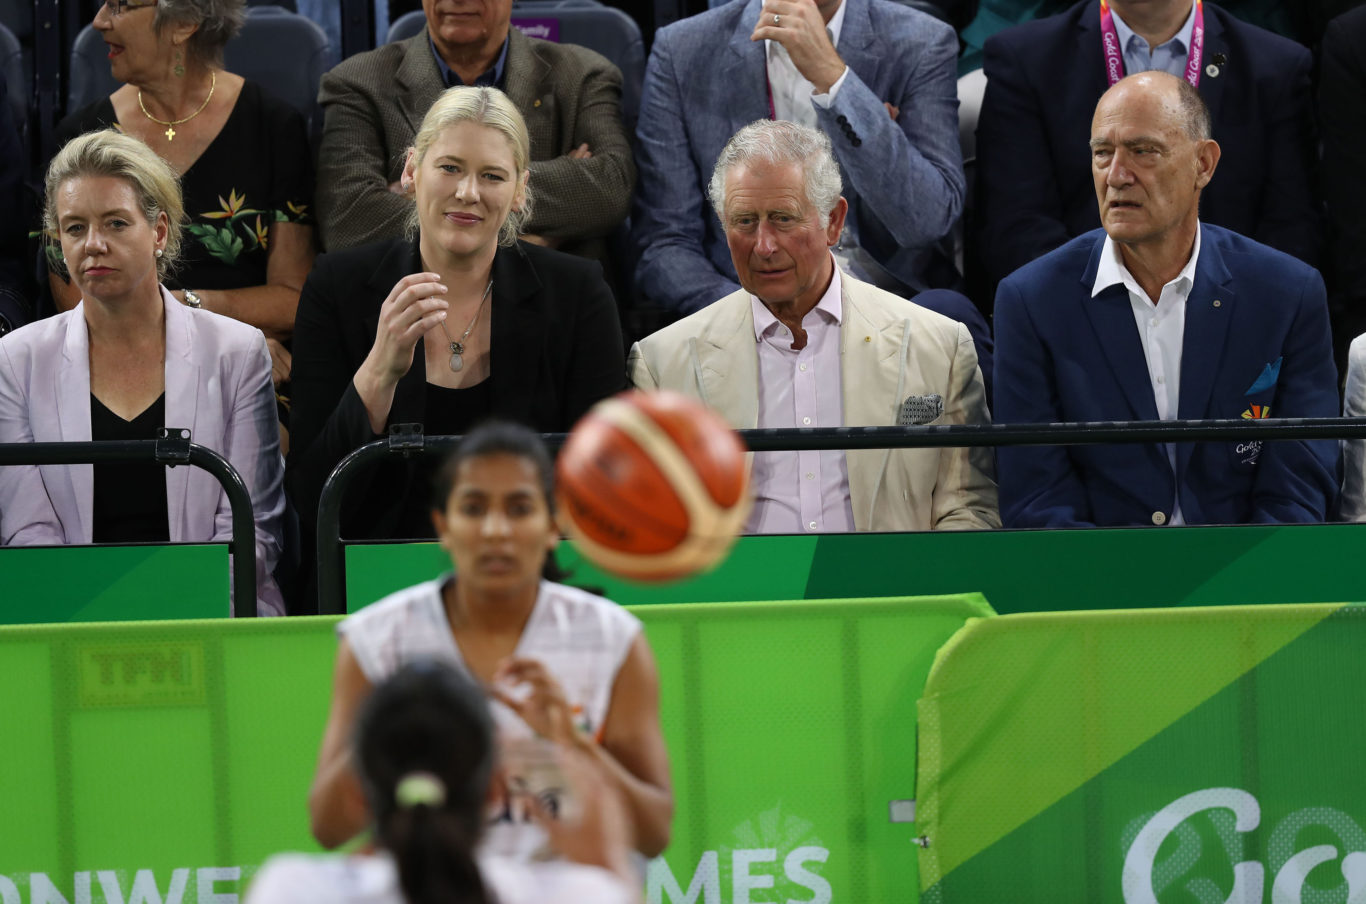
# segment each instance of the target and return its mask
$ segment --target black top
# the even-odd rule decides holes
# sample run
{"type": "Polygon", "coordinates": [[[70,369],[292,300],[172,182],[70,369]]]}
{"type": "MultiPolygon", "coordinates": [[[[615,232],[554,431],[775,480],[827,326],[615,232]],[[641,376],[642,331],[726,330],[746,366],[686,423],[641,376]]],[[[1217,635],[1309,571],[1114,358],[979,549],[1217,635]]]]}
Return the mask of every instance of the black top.
{"type": "MultiPolygon", "coordinates": [[[[296,109],[247,80],[220,133],[182,176],[181,184],[187,218],[179,265],[164,281],[169,288],[232,289],[266,284],[267,230],[272,222],[313,223],[313,187],[312,160],[304,119],[296,109]]],[[[85,132],[108,128],[122,130],[109,97],[67,115],[55,132],[60,145],[85,132]]],[[[64,275],[59,246],[50,244],[48,265],[64,275]]]]}
{"type": "Polygon", "coordinates": [[[423,432],[428,435],[462,435],[490,414],[491,408],[490,380],[486,379],[473,386],[456,389],[439,386],[429,382],[425,384],[426,394],[426,420],[423,432]]]}
{"type": "MultiPolygon", "coordinates": [[[[92,540],[96,543],[134,542],[169,542],[168,512],[165,467],[153,461],[140,462],[98,462],[93,465],[93,521],[92,540]]],[[[111,411],[92,393],[90,399],[92,441],[156,439],[158,430],[165,424],[165,393],[131,421],[126,421],[111,411]]]]}
{"type": "MultiPolygon", "coordinates": [[[[488,399],[481,412],[526,424],[539,432],[566,432],[595,402],[626,388],[625,356],[616,304],[596,262],[520,242],[495,254],[490,303],[490,376],[482,385],[488,399]]],[[[392,240],[320,256],[302,289],[294,333],[290,454],[286,477],[305,529],[315,523],[322,485],[334,467],[355,448],[377,438],[352,380],[374,343],[381,304],[400,278],[424,270],[415,242],[392,240]]],[[[430,536],[429,484],[413,458],[396,457],[351,483],[343,510],[343,535],[349,538],[396,539],[410,537],[404,527],[421,523],[421,536],[430,536]]],[[[396,386],[387,424],[422,423],[426,434],[452,431],[452,422],[438,429],[426,381],[423,346],[419,342],[412,366],[396,386]]]]}

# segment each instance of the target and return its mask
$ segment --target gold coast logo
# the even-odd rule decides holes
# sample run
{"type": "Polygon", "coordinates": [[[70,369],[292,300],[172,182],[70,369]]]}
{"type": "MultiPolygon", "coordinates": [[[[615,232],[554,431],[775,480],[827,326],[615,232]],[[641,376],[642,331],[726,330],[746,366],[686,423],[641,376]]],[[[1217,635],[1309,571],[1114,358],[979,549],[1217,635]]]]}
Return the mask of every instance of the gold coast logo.
{"type": "Polygon", "coordinates": [[[1209,788],[1185,794],[1143,821],[1125,855],[1121,880],[1124,904],[1159,904],[1159,893],[1181,881],[1183,894],[1170,900],[1222,901],[1226,904],[1259,904],[1268,899],[1274,904],[1308,904],[1318,901],[1366,902],[1366,834],[1350,815],[1329,807],[1313,807],[1291,812],[1272,827],[1264,847],[1266,863],[1242,859],[1244,840],[1238,836],[1258,830],[1263,818],[1256,796],[1238,788],[1209,788]],[[1208,863],[1200,836],[1191,823],[1201,813],[1211,822],[1232,870],[1232,889],[1225,898],[1219,887],[1227,882],[1227,866],[1210,876],[1191,874],[1196,863],[1208,863]],[[1316,887],[1307,880],[1314,870],[1318,883],[1340,875],[1336,888],[1316,887]],[[1339,844],[1321,843],[1298,849],[1302,833],[1320,842],[1334,836],[1339,844]],[[1159,849],[1167,856],[1159,862],[1159,849]]]}
{"type": "Polygon", "coordinates": [[[1271,417],[1271,406],[1267,405],[1251,405],[1240,415],[1244,419],[1265,419],[1271,417]]]}

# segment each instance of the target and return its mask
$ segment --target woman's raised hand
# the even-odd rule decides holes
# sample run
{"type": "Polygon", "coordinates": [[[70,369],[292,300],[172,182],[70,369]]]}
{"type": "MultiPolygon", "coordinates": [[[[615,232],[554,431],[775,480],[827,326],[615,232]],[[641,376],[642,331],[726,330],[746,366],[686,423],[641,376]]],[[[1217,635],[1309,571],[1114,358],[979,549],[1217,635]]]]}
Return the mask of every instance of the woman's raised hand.
{"type": "Polygon", "coordinates": [[[416,343],[426,332],[446,319],[448,307],[445,295],[448,290],[436,273],[422,272],[403,277],[392,289],[382,304],[374,344],[361,368],[382,384],[393,385],[412,368],[416,343]]]}
{"type": "Polygon", "coordinates": [[[368,414],[372,431],[377,435],[382,434],[386,426],[396,387],[400,379],[412,368],[417,340],[447,317],[448,304],[445,297],[447,290],[436,273],[421,272],[404,277],[392,289],[382,305],[374,343],[352,382],[368,414]]]}

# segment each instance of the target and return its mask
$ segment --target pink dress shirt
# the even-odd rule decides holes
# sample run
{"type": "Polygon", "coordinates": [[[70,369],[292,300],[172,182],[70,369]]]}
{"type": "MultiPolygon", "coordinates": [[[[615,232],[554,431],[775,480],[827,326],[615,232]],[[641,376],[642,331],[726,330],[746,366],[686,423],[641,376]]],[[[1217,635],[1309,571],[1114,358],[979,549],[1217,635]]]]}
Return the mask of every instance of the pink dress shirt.
{"type": "MultiPolygon", "coordinates": [[[[758,428],[833,427],[843,426],[840,332],[842,314],[841,281],[837,271],[821,300],[801,321],[808,340],[803,350],[792,349],[792,334],[757,297],[751,296],[758,363],[758,428]]],[[[746,529],[747,533],[805,533],[853,531],[854,527],[845,451],[799,451],[756,453],[753,457],[751,481],[756,501],[746,529]]]]}

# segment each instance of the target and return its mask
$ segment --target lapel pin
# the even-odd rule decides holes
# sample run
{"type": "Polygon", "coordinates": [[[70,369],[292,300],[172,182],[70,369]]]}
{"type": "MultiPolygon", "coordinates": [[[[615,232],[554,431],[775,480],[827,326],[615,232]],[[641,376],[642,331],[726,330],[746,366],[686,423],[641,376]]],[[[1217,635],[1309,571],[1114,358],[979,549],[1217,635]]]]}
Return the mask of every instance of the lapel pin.
{"type": "Polygon", "coordinates": [[[1218,77],[1220,73],[1220,67],[1212,62],[1206,68],[1206,73],[1209,77],[1214,78],[1218,77]]]}
{"type": "Polygon", "coordinates": [[[865,342],[871,342],[871,337],[869,336],[865,336],[864,339],[865,342]]]}
{"type": "Polygon", "coordinates": [[[1221,301],[1217,299],[1213,300],[1213,305],[1216,309],[1217,308],[1221,307],[1221,301]]]}
{"type": "Polygon", "coordinates": [[[541,100],[538,98],[533,101],[533,107],[539,108],[541,105],[541,100]]]}

